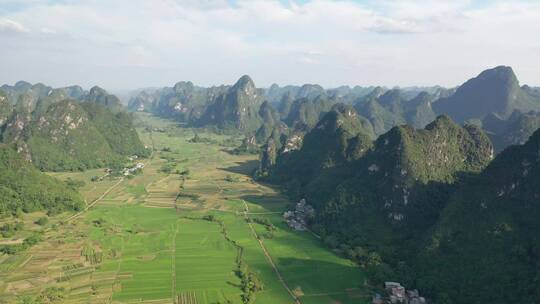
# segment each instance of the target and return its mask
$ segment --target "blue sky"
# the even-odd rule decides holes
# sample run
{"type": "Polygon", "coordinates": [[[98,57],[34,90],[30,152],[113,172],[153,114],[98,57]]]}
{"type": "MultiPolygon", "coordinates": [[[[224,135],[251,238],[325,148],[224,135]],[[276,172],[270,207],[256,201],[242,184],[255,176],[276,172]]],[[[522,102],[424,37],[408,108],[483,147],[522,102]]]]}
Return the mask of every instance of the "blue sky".
{"type": "Polygon", "coordinates": [[[171,85],[180,80],[190,80],[200,85],[229,84],[244,74],[251,75],[257,85],[318,83],[326,87],[342,85],[384,85],[388,86],[433,85],[456,86],[485,69],[498,65],[512,65],[522,83],[540,86],[540,61],[535,57],[540,51],[540,41],[536,38],[540,32],[540,3],[536,1],[436,0],[371,1],[281,0],[114,0],[0,0],[0,67],[0,83],[12,83],[21,79],[58,86],[76,84],[88,87],[96,84],[111,89],[126,89],[142,87],[171,85]]]}

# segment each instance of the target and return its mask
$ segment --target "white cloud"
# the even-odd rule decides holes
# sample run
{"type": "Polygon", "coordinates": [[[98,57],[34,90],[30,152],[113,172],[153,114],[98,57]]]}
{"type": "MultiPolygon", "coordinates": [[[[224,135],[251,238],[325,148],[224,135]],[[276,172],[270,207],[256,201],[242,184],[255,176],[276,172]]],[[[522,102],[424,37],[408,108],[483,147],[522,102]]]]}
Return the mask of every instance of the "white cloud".
{"type": "Polygon", "coordinates": [[[456,85],[494,64],[513,65],[523,83],[540,84],[540,62],[533,51],[540,47],[536,37],[540,32],[540,4],[528,2],[495,2],[480,7],[468,0],[392,1],[378,1],[372,6],[350,1],[314,0],[304,4],[257,0],[238,0],[234,6],[225,0],[206,1],[184,0],[85,0],[54,3],[36,0],[11,11],[0,11],[0,38],[5,42],[0,51],[0,63],[8,72],[0,74],[0,82],[13,82],[19,79],[58,84],[80,83],[87,86],[95,84],[116,88],[168,85],[180,80],[191,80],[202,85],[230,83],[243,74],[251,74],[258,84],[315,82],[328,86],[344,84],[421,85],[433,84],[456,85]],[[9,32],[27,33],[23,35],[5,35],[9,32]]]}
{"type": "Polygon", "coordinates": [[[0,32],[6,32],[25,33],[30,31],[21,24],[15,21],[5,18],[0,18],[0,32]]]}

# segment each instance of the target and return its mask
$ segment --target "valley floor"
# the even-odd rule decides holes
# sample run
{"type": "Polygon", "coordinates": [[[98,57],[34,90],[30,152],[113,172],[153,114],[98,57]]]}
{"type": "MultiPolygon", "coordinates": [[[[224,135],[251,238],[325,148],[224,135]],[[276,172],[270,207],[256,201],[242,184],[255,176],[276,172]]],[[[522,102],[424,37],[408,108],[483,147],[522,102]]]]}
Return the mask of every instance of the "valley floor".
{"type": "Polygon", "coordinates": [[[81,190],[90,208],[79,214],[67,214],[52,218],[47,225],[43,241],[23,253],[0,257],[0,300],[9,303],[21,301],[26,294],[37,294],[50,287],[64,288],[64,303],[242,303],[242,282],[237,273],[237,265],[240,259],[264,284],[263,290],[255,293],[255,303],[367,303],[369,295],[364,287],[365,275],[361,269],[323,247],[319,240],[308,232],[291,231],[283,222],[281,216],[289,201],[272,188],[253,181],[249,175],[257,164],[256,156],[233,155],[225,151],[227,143],[234,141],[231,137],[205,133],[198,134],[209,141],[202,143],[190,143],[194,130],[177,127],[173,123],[148,116],[140,116],[146,125],[161,130],[152,132],[145,128],[139,128],[140,137],[155,150],[150,159],[140,161],[146,164],[143,172],[131,178],[104,178],[100,181],[90,182],[92,176],[104,176],[103,169],[76,173],[50,173],[61,179],[70,178],[86,182],[81,190]]]}

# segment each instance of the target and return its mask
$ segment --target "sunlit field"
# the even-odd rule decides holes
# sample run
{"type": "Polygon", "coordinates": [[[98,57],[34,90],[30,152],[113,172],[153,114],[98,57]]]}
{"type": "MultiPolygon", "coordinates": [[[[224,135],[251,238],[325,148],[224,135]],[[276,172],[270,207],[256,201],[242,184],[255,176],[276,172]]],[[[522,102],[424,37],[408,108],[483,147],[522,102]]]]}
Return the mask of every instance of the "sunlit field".
{"type": "Polygon", "coordinates": [[[222,135],[184,128],[173,123],[141,114],[138,131],[145,144],[155,150],[150,158],[142,160],[146,165],[141,173],[130,178],[106,176],[99,181],[91,181],[92,177],[105,175],[104,170],[68,173],[51,173],[55,178],[80,180],[85,184],[80,188],[89,208],[78,214],[62,214],[51,219],[47,226],[44,241],[21,254],[0,257],[0,281],[1,299],[9,302],[51,287],[65,288],[67,303],[242,303],[245,293],[238,271],[239,261],[262,282],[262,288],[251,296],[255,303],[367,303],[364,284],[365,278],[361,269],[325,248],[317,237],[308,232],[294,232],[283,223],[281,215],[290,202],[277,190],[253,181],[250,176],[257,163],[257,155],[234,155],[226,151],[242,140],[232,135],[222,135]],[[267,219],[275,228],[270,233],[265,225],[256,223],[253,219],[267,219]],[[209,141],[202,143],[190,143],[195,133],[209,141]]]}

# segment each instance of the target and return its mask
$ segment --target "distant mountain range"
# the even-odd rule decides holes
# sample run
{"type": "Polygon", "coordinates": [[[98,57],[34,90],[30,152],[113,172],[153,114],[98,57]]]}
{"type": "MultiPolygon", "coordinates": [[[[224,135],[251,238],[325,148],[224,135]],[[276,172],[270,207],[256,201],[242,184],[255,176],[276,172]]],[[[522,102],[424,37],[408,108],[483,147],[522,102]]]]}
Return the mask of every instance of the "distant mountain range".
{"type": "Polygon", "coordinates": [[[520,87],[516,76],[510,67],[500,66],[493,69],[484,71],[476,77],[469,80],[460,86],[455,93],[447,97],[441,99],[434,103],[434,109],[436,113],[445,113],[449,115],[458,122],[477,119],[481,120],[486,116],[490,114],[495,114],[503,118],[508,118],[516,109],[522,112],[535,111],[539,111],[540,96],[535,94],[533,91],[520,87]]]}
{"type": "Polygon", "coordinates": [[[446,114],[458,123],[473,123],[483,128],[494,143],[497,153],[510,144],[521,143],[530,136],[540,122],[536,113],[540,112],[540,92],[536,87],[520,86],[516,76],[510,67],[501,66],[485,71],[456,88],[448,89],[440,87],[417,87],[388,89],[381,87],[350,87],[344,86],[333,89],[327,89],[315,84],[308,84],[301,86],[283,86],[273,85],[267,89],[257,89],[249,76],[243,76],[235,85],[206,88],[196,86],[189,82],[179,82],[174,87],[154,90],[142,91],[130,100],[128,108],[132,111],[146,111],[165,117],[172,118],[196,127],[212,127],[255,134],[259,143],[264,143],[274,132],[274,138],[312,128],[337,102],[354,106],[358,114],[372,124],[368,127],[377,137],[397,125],[408,124],[416,128],[422,128],[435,119],[437,115],[446,114]],[[271,122],[260,114],[273,112],[271,122]],[[261,113],[261,107],[264,101],[268,102],[261,113]],[[242,92],[252,91],[253,95],[242,92]]]}

